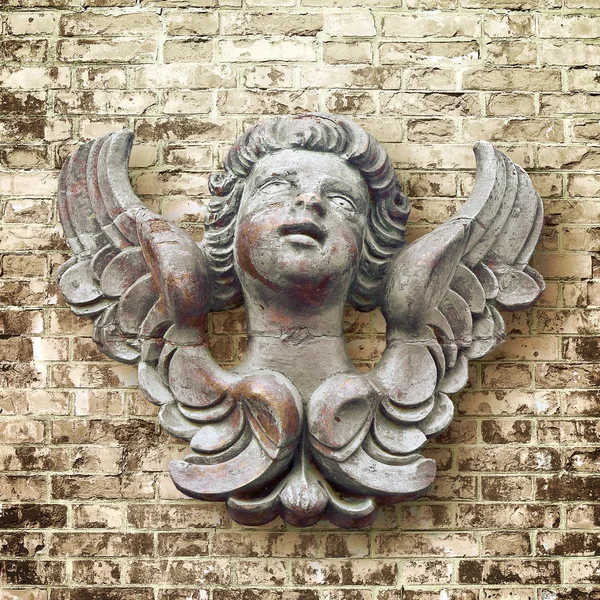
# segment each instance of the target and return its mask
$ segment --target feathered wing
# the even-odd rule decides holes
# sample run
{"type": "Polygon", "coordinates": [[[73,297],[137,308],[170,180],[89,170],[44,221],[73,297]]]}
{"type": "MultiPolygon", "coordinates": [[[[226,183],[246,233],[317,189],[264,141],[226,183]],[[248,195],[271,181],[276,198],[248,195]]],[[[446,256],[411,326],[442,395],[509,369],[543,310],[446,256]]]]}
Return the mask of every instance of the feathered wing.
{"type": "Polygon", "coordinates": [[[215,499],[263,486],[288,466],[302,429],[302,405],[298,392],[284,376],[273,372],[236,376],[217,366],[208,349],[206,326],[211,294],[211,275],[204,252],[185,232],[146,207],[132,191],[127,171],[134,133],[124,130],[82,145],[64,165],[59,179],[58,212],[64,231],[75,256],[62,265],[58,274],[60,289],[74,313],[94,319],[94,339],[105,354],[121,362],[138,365],[140,388],[148,400],[161,406],[159,417],[162,427],[175,436],[189,441],[193,452],[182,461],[171,461],[170,470],[175,484],[187,495],[215,499]]]}
{"type": "Polygon", "coordinates": [[[435,474],[435,462],[420,456],[419,451],[426,441],[445,430],[453,418],[454,406],[446,394],[458,391],[468,382],[468,359],[481,357],[505,339],[505,325],[497,308],[517,310],[532,306],[544,289],[543,279],[528,263],[541,232],[543,213],[542,203],[526,172],[487,142],[479,142],[475,147],[477,170],[473,191],[460,211],[447,222],[402,250],[390,267],[383,290],[381,306],[388,325],[386,350],[377,366],[366,376],[340,375],[318,388],[310,402],[307,416],[313,455],[324,471],[346,488],[356,492],[406,498],[422,494],[432,482],[435,474]]]}

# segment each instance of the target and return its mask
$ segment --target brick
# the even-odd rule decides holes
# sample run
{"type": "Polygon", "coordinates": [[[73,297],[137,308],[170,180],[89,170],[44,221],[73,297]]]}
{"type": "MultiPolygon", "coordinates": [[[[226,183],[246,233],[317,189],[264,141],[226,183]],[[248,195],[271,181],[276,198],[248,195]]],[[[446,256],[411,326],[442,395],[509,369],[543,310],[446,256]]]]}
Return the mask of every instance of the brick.
{"type": "Polygon", "coordinates": [[[600,416],[600,393],[594,390],[590,390],[588,391],[566,391],[564,395],[565,399],[565,415],[576,416],[600,416]]]}
{"type": "Polygon", "coordinates": [[[73,507],[73,523],[74,527],[89,528],[115,529],[123,525],[122,511],[118,505],[88,504],[75,504],[73,507]]]}
{"type": "Polygon", "coordinates": [[[104,90],[111,89],[120,89],[126,87],[126,70],[120,67],[95,67],[91,66],[80,69],[77,72],[78,87],[84,89],[100,89],[104,90]]]}
{"type": "Polygon", "coordinates": [[[532,437],[532,426],[531,421],[524,420],[502,419],[497,420],[486,420],[481,422],[481,428],[482,438],[484,442],[490,444],[527,443],[531,441],[532,437]]]}
{"type": "Polygon", "coordinates": [[[217,527],[228,523],[229,521],[223,506],[218,504],[202,504],[194,503],[192,504],[168,505],[162,506],[138,504],[130,506],[127,514],[128,522],[137,529],[171,529],[217,527]]]}
{"type": "Polygon", "coordinates": [[[566,561],[565,583],[573,583],[578,584],[593,583],[598,584],[600,581],[600,567],[598,559],[588,559],[572,560],[566,561]]]}
{"type": "Polygon", "coordinates": [[[376,35],[376,30],[374,18],[371,11],[338,11],[331,13],[324,14],[324,22],[323,29],[326,34],[333,37],[371,37],[376,35]]]}
{"type": "Polygon", "coordinates": [[[321,544],[320,536],[313,533],[285,532],[270,533],[257,531],[250,531],[246,533],[217,531],[214,538],[212,551],[215,556],[269,557],[298,557],[302,558],[314,556],[321,544]]]}
{"type": "Polygon", "coordinates": [[[148,533],[121,533],[61,532],[52,534],[50,542],[49,552],[51,556],[85,556],[116,557],[125,556],[129,557],[150,556],[153,551],[153,535],[148,533]]]}
{"type": "Polygon", "coordinates": [[[207,585],[227,585],[230,581],[230,568],[227,560],[193,560],[188,558],[183,560],[156,561],[158,560],[146,561],[135,560],[129,563],[126,577],[128,582],[136,584],[145,583],[161,583],[207,585]]]}
{"type": "Polygon", "coordinates": [[[55,498],[62,499],[76,499],[80,500],[101,499],[146,499],[154,497],[153,480],[138,473],[134,476],[116,476],[112,475],[102,476],[96,475],[52,476],[52,493],[55,498]]]}
{"type": "Polygon", "coordinates": [[[463,76],[463,89],[467,90],[472,89],[476,90],[497,91],[561,91],[561,76],[560,71],[548,69],[504,68],[490,69],[474,68],[465,72],[463,76]]]}
{"type": "Polygon", "coordinates": [[[424,90],[447,91],[451,91],[456,89],[456,74],[451,68],[423,67],[414,67],[409,70],[407,85],[407,89],[412,90],[424,90]]]}
{"type": "Polygon", "coordinates": [[[470,584],[477,583],[496,584],[500,583],[537,584],[560,583],[560,570],[558,561],[540,560],[504,560],[500,561],[496,560],[466,561],[460,561],[458,576],[459,582],[470,584]]]}
{"type": "Polygon", "coordinates": [[[287,578],[286,565],[284,561],[271,560],[267,561],[245,560],[237,563],[237,582],[241,585],[247,585],[281,586],[285,584],[287,578]]]}
{"type": "Polygon", "coordinates": [[[204,532],[194,533],[178,532],[176,533],[159,533],[157,537],[158,543],[157,547],[160,556],[172,557],[191,556],[189,557],[208,555],[209,551],[209,541],[208,534],[204,532]]]}
{"type": "Polygon", "coordinates": [[[35,556],[43,551],[45,547],[43,534],[36,532],[6,532],[0,534],[0,550],[5,558],[14,557],[18,557],[22,558],[35,556]]]}
{"type": "Polygon", "coordinates": [[[404,579],[408,585],[425,585],[433,583],[440,584],[450,583],[453,575],[453,564],[449,561],[440,560],[434,561],[409,561],[404,564],[404,579]]]}
{"type": "Polygon", "coordinates": [[[40,504],[24,504],[4,505],[2,513],[0,515],[0,528],[5,529],[63,528],[66,524],[67,516],[67,506],[59,504],[40,504]]]}
{"type": "Polygon", "coordinates": [[[144,65],[132,68],[133,88],[165,88],[210,89],[217,87],[235,87],[235,76],[230,66],[201,65],[181,63],[174,63],[167,65],[144,65]]]}
{"type": "Polygon", "coordinates": [[[0,58],[5,62],[12,62],[41,63],[46,61],[48,56],[48,42],[45,40],[8,40],[0,41],[0,58]]]}
{"type": "Polygon", "coordinates": [[[537,537],[536,549],[538,554],[542,556],[597,556],[600,551],[600,535],[598,534],[583,532],[540,532],[537,537]]]}
{"type": "Polygon", "coordinates": [[[460,471],[503,472],[512,472],[524,470],[529,471],[550,471],[557,470],[560,465],[560,457],[556,449],[548,448],[535,449],[526,447],[518,447],[503,446],[493,449],[495,453],[491,454],[489,448],[472,447],[460,448],[458,459],[458,467],[460,471]]]}
{"type": "Polygon", "coordinates": [[[269,115],[298,114],[318,110],[319,97],[318,93],[309,91],[302,92],[272,91],[262,91],[258,92],[252,91],[232,90],[219,92],[217,102],[220,113],[224,115],[233,114],[259,114],[269,115]]]}
{"type": "Polygon", "coordinates": [[[375,540],[374,555],[386,557],[423,557],[432,556],[455,557],[478,556],[478,545],[476,537],[468,533],[450,533],[446,534],[428,533],[404,533],[400,536],[396,533],[384,533],[376,536],[375,540]]]}
{"type": "Polygon", "coordinates": [[[297,561],[292,563],[292,579],[294,583],[305,585],[395,585],[398,575],[396,563],[388,561],[365,560],[355,561],[350,560],[344,561],[297,561]]]}
{"type": "Polygon", "coordinates": [[[512,13],[506,14],[486,14],[483,26],[483,30],[486,35],[493,38],[526,38],[535,34],[535,24],[534,17],[526,14],[512,13]]]}
{"type": "Polygon", "coordinates": [[[381,96],[381,105],[383,114],[387,112],[397,114],[426,116],[473,116],[481,114],[477,99],[474,94],[452,93],[423,93],[383,92],[381,96]]]}
{"type": "Polygon", "coordinates": [[[73,562],[73,567],[72,576],[73,582],[81,584],[106,585],[120,583],[121,571],[119,563],[115,561],[97,560],[92,561],[88,560],[78,560],[73,562]]]}
{"type": "Polygon", "coordinates": [[[541,420],[538,424],[538,439],[544,443],[555,443],[561,446],[565,444],[570,446],[574,444],[600,443],[600,421],[580,419],[574,420],[557,420],[541,420]]]}
{"type": "Polygon", "coordinates": [[[130,38],[100,40],[96,39],[65,38],[58,41],[57,50],[60,60],[68,63],[87,62],[122,62],[145,63],[154,62],[157,52],[157,45],[155,40],[130,38]]]}
{"type": "Polygon", "coordinates": [[[382,31],[384,36],[420,38],[437,37],[447,38],[458,37],[477,37],[480,26],[480,17],[476,15],[456,15],[451,13],[408,15],[404,15],[392,13],[383,13],[382,18],[382,31]]]}
{"type": "Polygon", "coordinates": [[[149,37],[159,32],[161,28],[159,17],[155,12],[130,12],[126,14],[113,14],[109,15],[86,12],[84,13],[63,15],[60,19],[59,32],[61,36],[75,36],[79,37],[94,36],[145,36],[149,37]]]}
{"type": "Polygon", "coordinates": [[[231,11],[223,13],[220,20],[220,33],[225,36],[246,36],[251,35],[270,36],[274,35],[293,36],[314,36],[323,29],[323,15],[316,13],[297,13],[286,11],[280,14],[272,12],[252,12],[248,11],[240,12],[231,11]]]}
{"type": "Polygon", "coordinates": [[[522,500],[533,500],[533,482],[531,477],[525,476],[504,476],[485,476],[481,478],[481,496],[483,500],[499,501],[522,500]]]}
{"type": "Polygon", "coordinates": [[[382,64],[448,63],[468,63],[479,59],[479,46],[473,42],[425,42],[421,43],[413,42],[387,42],[379,44],[380,59],[382,64]]]}
{"type": "Polygon", "coordinates": [[[559,522],[559,511],[557,506],[502,503],[504,504],[481,504],[459,505],[457,513],[457,523],[459,527],[480,529],[503,528],[517,529],[540,528],[550,528],[557,527],[559,522]]]}
{"type": "Polygon", "coordinates": [[[101,588],[95,586],[93,587],[82,587],[60,588],[52,590],[51,595],[51,600],[119,600],[126,596],[130,600],[154,600],[154,592],[152,588],[148,587],[116,587],[114,586],[101,588]]]}
{"type": "Polygon", "coordinates": [[[581,501],[592,500],[598,497],[598,492],[600,488],[600,477],[575,475],[541,477],[536,480],[537,485],[536,496],[539,500],[568,501],[581,501]]]}
{"type": "Polygon", "coordinates": [[[514,93],[510,94],[497,93],[488,95],[486,101],[486,114],[490,116],[529,116],[535,113],[534,97],[532,94],[514,93]]]}
{"type": "Polygon", "coordinates": [[[330,94],[326,99],[326,106],[328,111],[337,114],[353,114],[361,115],[374,113],[376,109],[375,101],[372,94],[368,92],[349,92],[337,91],[330,94]]]}
{"type": "Polygon", "coordinates": [[[53,34],[57,20],[57,14],[50,12],[23,12],[8,13],[5,21],[6,32],[12,35],[36,35],[53,34]]]}
{"type": "Polygon", "coordinates": [[[58,561],[42,560],[38,561],[22,560],[16,561],[12,560],[0,560],[0,582],[4,584],[13,585],[46,585],[59,584],[63,582],[65,577],[65,564],[58,561]]]}
{"type": "MultiPolygon", "coordinates": [[[[531,554],[531,541],[529,535],[524,532],[496,532],[482,535],[482,554],[485,556],[527,556],[531,554]]],[[[494,592],[487,592],[490,598],[494,598],[494,592]]]]}
{"type": "Polygon", "coordinates": [[[79,114],[110,115],[115,114],[120,115],[125,114],[138,115],[148,113],[150,108],[156,105],[157,101],[156,94],[149,92],[86,91],[82,92],[59,92],[55,98],[55,108],[58,114],[79,114]]]}
{"type": "Polygon", "coordinates": [[[316,61],[316,52],[313,40],[276,40],[262,39],[257,41],[231,40],[225,40],[220,42],[220,50],[221,60],[228,62],[261,61],[269,61],[273,56],[277,56],[279,61],[316,61]]]}
{"type": "Polygon", "coordinates": [[[323,48],[323,53],[324,61],[328,63],[341,64],[347,64],[364,63],[371,64],[373,61],[373,46],[371,42],[367,41],[329,41],[324,43],[323,48]]]}

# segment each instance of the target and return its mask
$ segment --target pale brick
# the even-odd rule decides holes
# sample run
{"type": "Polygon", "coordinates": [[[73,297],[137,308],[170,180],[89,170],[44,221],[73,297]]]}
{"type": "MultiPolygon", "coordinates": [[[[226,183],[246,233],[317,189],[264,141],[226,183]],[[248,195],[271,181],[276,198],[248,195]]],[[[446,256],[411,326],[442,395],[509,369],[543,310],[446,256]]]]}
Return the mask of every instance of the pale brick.
{"type": "Polygon", "coordinates": [[[142,66],[133,68],[133,87],[140,88],[211,89],[217,87],[235,87],[235,77],[232,68],[227,66],[181,64],[162,65],[142,66]]]}
{"type": "Polygon", "coordinates": [[[463,78],[463,89],[507,91],[561,91],[561,75],[559,70],[541,69],[504,68],[488,69],[475,68],[464,73],[463,78]]]}
{"type": "Polygon", "coordinates": [[[471,42],[387,42],[379,45],[380,60],[382,64],[419,64],[426,63],[439,65],[451,63],[464,64],[477,60],[479,56],[479,48],[477,43],[471,42]]]}
{"type": "Polygon", "coordinates": [[[484,45],[484,51],[487,62],[499,65],[532,65],[536,64],[538,52],[536,43],[511,40],[509,41],[492,41],[484,45]]]}
{"type": "Polygon", "coordinates": [[[539,19],[539,34],[541,38],[597,38],[598,34],[597,27],[596,16],[591,14],[581,15],[567,15],[554,14],[550,15],[541,15],[539,19]]]}
{"type": "MultiPolygon", "coordinates": [[[[292,68],[288,66],[264,66],[261,65],[248,68],[244,71],[243,80],[245,86],[251,88],[288,88],[292,87],[292,77],[293,75],[292,68]]],[[[302,87],[306,87],[304,84],[302,87]]]]}
{"type": "Polygon", "coordinates": [[[337,11],[336,12],[326,13],[324,17],[324,32],[333,37],[371,37],[376,35],[376,30],[374,18],[371,11],[345,11],[341,12],[337,11]]]}
{"type": "Polygon", "coordinates": [[[435,67],[427,68],[418,68],[416,67],[409,70],[407,89],[412,90],[423,90],[432,91],[430,90],[448,91],[456,89],[456,71],[447,68],[443,69],[435,67]]]}
{"type": "Polygon", "coordinates": [[[382,18],[382,32],[384,36],[417,38],[438,37],[446,38],[459,37],[478,37],[480,26],[480,17],[476,15],[456,15],[451,13],[407,15],[403,15],[395,13],[383,13],[382,18]]]}
{"type": "Polygon", "coordinates": [[[325,100],[327,111],[336,114],[345,114],[358,115],[373,114],[376,109],[375,99],[372,93],[368,92],[355,92],[335,91],[327,96],[325,100]]]}
{"type": "Polygon", "coordinates": [[[592,66],[600,64],[600,47],[596,44],[582,42],[560,43],[548,43],[541,45],[541,56],[542,64],[547,65],[575,65],[579,66],[592,65],[592,66]]]}
{"type": "Polygon", "coordinates": [[[490,94],[486,99],[486,113],[490,116],[529,116],[535,114],[535,100],[533,94],[523,94],[516,93],[508,94],[499,93],[495,94],[490,94]]]}
{"type": "Polygon", "coordinates": [[[311,40],[277,40],[261,39],[256,41],[234,40],[225,40],[220,42],[220,52],[221,60],[228,62],[236,62],[255,61],[262,62],[271,60],[275,58],[279,61],[316,61],[315,43],[311,40]]]}
{"type": "Polygon", "coordinates": [[[166,40],[163,48],[163,60],[165,63],[210,62],[213,56],[213,45],[212,41],[197,40],[193,39],[179,40],[166,40]]]}
{"type": "Polygon", "coordinates": [[[13,35],[36,35],[53,34],[56,23],[58,20],[58,14],[50,12],[21,12],[19,13],[11,13],[7,14],[5,23],[6,33],[13,35]]]}
{"type": "Polygon", "coordinates": [[[512,13],[503,15],[499,14],[487,14],[484,20],[483,30],[486,35],[493,38],[525,38],[534,35],[535,29],[535,24],[534,17],[526,14],[512,13]]]}
{"type": "Polygon", "coordinates": [[[30,89],[34,90],[60,88],[66,88],[70,85],[71,79],[70,72],[67,67],[7,67],[0,70],[0,85],[8,89],[30,89]]]}
{"type": "Polygon", "coordinates": [[[60,36],[67,36],[145,36],[150,37],[162,30],[158,14],[151,12],[129,12],[125,14],[115,14],[93,13],[86,11],[85,13],[65,15],[61,17],[59,26],[60,36]]]}
{"type": "Polygon", "coordinates": [[[157,44],[155,40],[149,39],[123,38],[116,38],[104,40],[91,39],[64,38],[58,42],[57,52],[60,60],[71,63],[84,62],[118,62],[147,63],[155,61],[157,53],[157,44]]]}
{"type": "Polygon", "coordinates": [[[600,81],[600,70],[587,67],[584,69],[572,69],[568,71],[569,90],[597,92],[600,81]]]}
{"type": "MultiPolygon", "coordinates": [[[[316,13],[297,13],[286,11],[281,13],[273,12],[231,12],[223,12],[220,19],[220,33],[225,36],[241,36],[252,35],[271,36],[275,35],[296,36],[314,36],[323,29],[323,15],[316,13]]],[[[278,56],[274,54],[273,59],[279,60],[278,56]]]]}
{"type": "Polygon", "coordinates": [[[55,99],[55,109],[60,114],[80,114],[109,115],[115,114],[119,115],[126,114],[139,115],[147,113],[151,108],[157,104],[157,99],[155,94],[151,92],[123,92],[114,90],[109,92],[101,91],[71,92],[57,92],[55,99]]]}
{"type": "Polygon", "coordinates": [[[209,113],[212,108],[212,93],[207,91],[189,91],[185,92],[175,91],[170,91],[164,95],[164,104],[163,111],[167,114],[196,114],[209,113]]]}
{"type": "Polygon", "coordinates": [[[475,94],[452,93],[390,92],[382,92],[380,96],[382,114],[389,113],[405,115],[426,116],[475,116],[481,114],[478,99],[475,94]]]}
{"type": "Polygon", "coordinates": [[[217,12],[201,12],[179,11],[170,10],[166,14],[165,24],[167,34],[173,36],[204,35],[217,34],[219,27],[219,20],[217,12]]]}
{"type": "Polygon", "coordinates": [[[463,136],[465,140],[475,142],[482,139],[499,142],[514,142],[535,141],[552,143],[564,141],[563,123],[557,120],[545,119],[495,119],[489,118],[485,120],[476,119],[465,121],[463,129],[463,136]]]}
{"type": "Polygon", "coordinates": [[[373,46],[371,42],[365,41],[328,41],[323,44],[323,53],[324,61],[328,63],[350,64],[359,63],[364,63],[371,64],[373,56],[373,46]]]}
{"type": "Polygon", "coordinates": [[[317,92],[258,91],[260,92],[231,90],[219,92],[217,103],[220,113],[224,115],[231,114],[275,114],[280,115],[309,112],[318,110],[319,97],[317,92]]]}

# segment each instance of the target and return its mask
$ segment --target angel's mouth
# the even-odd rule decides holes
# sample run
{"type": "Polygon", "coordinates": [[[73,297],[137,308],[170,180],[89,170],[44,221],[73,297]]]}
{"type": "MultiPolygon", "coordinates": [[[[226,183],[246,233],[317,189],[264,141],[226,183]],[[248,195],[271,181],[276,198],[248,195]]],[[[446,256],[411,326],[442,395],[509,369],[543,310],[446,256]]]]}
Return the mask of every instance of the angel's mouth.
{"type": "Polygon", "coordinates": [[[323,229],[314,222],[309,221],[307,222],[282,225],[279,229],[279,234],[289,242],[296,245],[312,247],[320,247],[323,243],[327,235],[323,229]]]}

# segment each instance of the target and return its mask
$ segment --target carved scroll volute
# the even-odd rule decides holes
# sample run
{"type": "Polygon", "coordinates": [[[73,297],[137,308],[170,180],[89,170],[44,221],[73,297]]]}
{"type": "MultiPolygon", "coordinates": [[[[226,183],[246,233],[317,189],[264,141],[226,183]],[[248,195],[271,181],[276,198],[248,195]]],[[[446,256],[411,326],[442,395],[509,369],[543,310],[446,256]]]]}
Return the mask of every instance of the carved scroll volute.
{"type": "Polygon", "coordinates": [[[242,524],[263,524],[279,516],[295,526],[308,526],[325,517],[341,527],[364,527],[373,521],[381,504],[412,499],[426,492],[435,478],[435,463],[420,454],[424,445],[450,425],[455,409],[449,395],[466,385],[468,360],[480,357],[504,340],[504,323],[497,309],[519,310],[534,304],[544,287],[542,277],[528,265],[542,226],[542,204],[524,171],[486,141],[476,144],[477,171],[474,188],[461,210],[451,220],[407,246],[403,239],[409,207],[385,150],[369,135],[346,117],[313,114],[265,120],[247,130],[226,155],[223,172],[212,175],[203,243],[197,244],[183,230],[151,211],[134,195],[126,171],[134,134],[125,130],[82,145],[63,167],[59,183],[58,212],[74,256],[58,272],[62,292],[75,313],[93,319],[95,341],[110,358],[138,365],[140,388],[148,400],[160,406],[159,420],[166,431],[190,443],[190,454],[170,464],[170,475],[181,492],[200,499],[226,501],[231,516],[242,524]],[[387,324],[387,346],[379,363],[368,373],[358,373],[349,359],[343,336],[343,313],[346,302],[365,312],[380,305],[387,324]],[[210,355],[207,332],[209,311],[233,308],[246,305],[248,346],[244,361],[228,371],[220,367],[210,355]]]}

